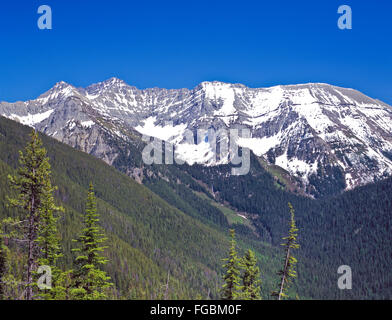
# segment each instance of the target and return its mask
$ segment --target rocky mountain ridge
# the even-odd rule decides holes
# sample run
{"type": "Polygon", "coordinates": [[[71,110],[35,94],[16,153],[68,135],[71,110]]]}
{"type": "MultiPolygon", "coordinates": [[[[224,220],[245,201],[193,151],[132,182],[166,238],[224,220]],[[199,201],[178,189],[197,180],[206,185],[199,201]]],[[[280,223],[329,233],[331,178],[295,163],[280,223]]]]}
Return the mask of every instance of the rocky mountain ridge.
{"type": "Polygon", "coordinates": [[[24,102],[9,103],[5,102],[0,103],[0,114],[35,128],[59,140],[100,158],[112,165],[119,152],[118,147],[108,144],[108,137],[129,141],[143,134],[160,138],[177,146],[182,158],[190,164],[197,163],[212,165],[225,163],[229,159],[215,159],[207,141],[202,141],[205,146],[187,146],[184,138],[185,130],[247,128],[252,133],[250,137],[238,139],[238,144],[249,149],[264,161],[280,167],[307,186],[311,185],[310,191],[326,180],[335,180],[344,190],[385,178],[392,175],[392,108],[383,102],[366,96],[358,91],[320,83],[280,86],[265,88],[249,88],[241,84],[231,84],[220,82],[203,82],[193,89],[165,89],[155,88],[140,90],[115,77],[103,82],[91,85],[86,88],[77,88],[62,81],[36,99],[24,102]]]}

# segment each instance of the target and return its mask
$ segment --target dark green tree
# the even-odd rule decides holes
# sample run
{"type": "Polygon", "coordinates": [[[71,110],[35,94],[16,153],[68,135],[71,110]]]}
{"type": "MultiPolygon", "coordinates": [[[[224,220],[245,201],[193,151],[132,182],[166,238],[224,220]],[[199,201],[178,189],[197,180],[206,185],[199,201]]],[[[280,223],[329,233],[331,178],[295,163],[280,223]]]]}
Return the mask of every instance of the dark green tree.
{"type": "Polygon", "coordinates": [[[295,223],[295,218],[294,209],[291,203],[288,203],[289,208],[291,216],[290,222],[289,235],[283,238],[286,242],[281,245],[285,247],[285,256],[283,269],[278,272],[281,277],[278,293],[273,293],[273,296],[275,296],[280,300],[288,297],[287,290],[295,277],[296,279],[297,273],[295,269],[295,265],[297,264],[297,259],[292,255],[292,251],[299,248],[299,244],[297,242],[298,230],[295,223]]]}
{"type": "Polygon", "coordinates": [[[257,265],[257,260],[255,254],[252,250],[248,249],[245,255],[241,260],[240,266],[244,270],[241,277],[242,281],[241,291],[242,289],[241,299],[248,300],[261,300],[261,292],[260,294],[261,288],[260,271],[257,265]]]}
{"type": "Polygon", "coordinates": [[[36,272],[39,261],[38,260],[42,252],[54,263],[53,257],[49,257],[51,249],[49,244],[50,240],[45,239],[45,222],[41,225],[42,220],[47,220],[48,212],[59,209],[54,205],[52,194],[54,189],[51,185],[50,177],[51,173],[49,161],[45,148],[43,148],[37,132],[34,129],[31,135],[31,140],[26,147],[24,153],[20,151],[19,167],[15,176],[8,175],[12,188],[17,191],[17,198],[8,199],[11,205],[21,209],[24,215],[21,221],[12,223],[15,225],[23,225],[23,239],[18,240],[27,243],[28,250],[27,255],[27,263],[25,299],[29,300],[33,299],[36,286],[36,272]]]}
{"type": "Polygon", "coordinates": [[[223,278],[224,282],[222,289],[222,300],[234,300],[239,297],[240,283],[240,277],[239,260],[236,249],[235,230],[230,228],[231,244],[229,252],[229,257],[222,260],[226,262],[223,266],[226,270],[226,272],[223,278]]]}
{"type": "Polygon", "coordinates": [[[72,295],[75,299],[94,300],[107,298],[106,289],[113,285],[109,282],[110,277],[100,268],[109,261],[101,254],[107,246],[101,246],[107,239],[99,225],[99,215],[97,212],[97,208],[95,195],[93,185],[90,183],[83,223],[84,227],[81,234],[78,239],[73,241],[80,243],[81,247],[72,250],[79,253],[75,260],[76,267],[73,273],[74,285],[72,291],[72,295]]]}
{"type": "Polygon", "coordinates": [[[0,237],[0,300],[2,300],[4,299],[5,291],[5,276],[7,271],[6,262],[6,258],[5,245],[3,244],[3,240],[1,236],[0,237]]]}
{"type": "Polygon", "coordinates": [[[63,256],[61,250],[59,233],[57,227],[58,218],[53,214],[57,211],[64,211],[64,209],[55,205],[53,194],[57,187],[52,187],[49,180],[41,201],[42,203],[37,242],[39,247],[40,253],[38,260],[38,264],[41,266],[49,266],[51,269],[51,289],[40,290],[39,293],[40,298],[45,300],[52,299],[62,298],[61,294],[65,289],[60,280],[62,277],[62,271],[57,265],[57,260],[63,256]]]}

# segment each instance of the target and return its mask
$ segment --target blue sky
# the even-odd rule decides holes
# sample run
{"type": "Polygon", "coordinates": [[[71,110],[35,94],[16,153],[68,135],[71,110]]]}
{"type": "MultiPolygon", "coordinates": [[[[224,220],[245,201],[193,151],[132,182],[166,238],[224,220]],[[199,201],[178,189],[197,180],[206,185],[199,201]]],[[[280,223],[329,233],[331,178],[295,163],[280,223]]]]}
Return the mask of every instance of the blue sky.
{"type": "Polygon", "coordinates": [[[104,1],[14,0],[0,2],[0,101],[11,101],[32,99],[47,90],[61,79],[76,86],[84,86],[116,76],[137,87],[192,88],[202,81],[215,80],[240,83],[253,87],[312,82],[324,82],[357,89],[392,105],[392,0],[367,1],[302,0],[294,1],[246,1],[191,0],[173,1],[104,1]],[[50,5],[53,12],[53,30],[39,30],[37,26],[37,8],[42,4],[50,5]],[[351,5],[353,13],[353,30],[340,30],[337,26],[338,15],[337,8],[343,4],[351,5]]]}

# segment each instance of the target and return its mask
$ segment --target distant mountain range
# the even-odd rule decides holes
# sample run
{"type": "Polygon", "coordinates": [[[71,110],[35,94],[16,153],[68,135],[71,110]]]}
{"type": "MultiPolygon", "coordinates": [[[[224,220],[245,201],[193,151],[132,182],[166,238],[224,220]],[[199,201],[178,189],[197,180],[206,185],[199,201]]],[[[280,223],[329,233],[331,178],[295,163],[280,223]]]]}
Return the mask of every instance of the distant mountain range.
{"type": "MultiPolygon", "coordinates": [[[[280,168],[303,193],[316,197],[324,195],[325,185],[333,185],[333,194],[392,176],[392,107],[378,100],[373,99],[355,90],[317,83],[259,88],[249,88],[241,84],[231,84],[219,82],[203,82],[193,89],[165,89],[155,88],[140,90],[115,77],[106,81],[91,85],[86,88],[77,88],[62,81],[36,99],[24,102],[0,103],[0,115],[33,127],[54,138],[102,159],[112,165],[121,151],[119,147],[107,141],[112,137],[128,142],[140,141],[141,134],[154,136],[176,145],[181,157],[190,164],[200,163],[208,166],[227,163],[228,159],[215,160],[210,152],[208,142],[203,141],[203,148],[195,146],[185,148],[184,135],[185,130],[246,128],[250,129],[251,137],[237,140],[240,146],[249,148],[267,167],[280,168]]],[[[146,173],[144,164],[130,165],[127,173],[141,183],[146,173]]]]}
{"type": "MultiPolygon", "coordinates": [[[[170,271],[171,298],[219,297],[222,259],[229,249],[228,228],[235,229],[240,253],[249,248],[255,249],[262,273],[263,299],[268,299],[279,280],[276,272],[280,269],[282,256],[281,244],[288,227],[288,201],[294,206],[299,230],[298,277],[292,288],[292,294],[297,293],[301,299],[391,299],[391,207],[392,176],[391,171],[391,107],[356,91],[323,84],[313,84],[254,89],[241,85],[216,82],[204,82],[192,90],[137,89],[113,78],[83,89],[61,82],[35,100],[12,103],[0,102],[0,114],[17,122],[0,117],[0,195],[0,218],[11,216],[14,212],[6,206],[6,196],[11,192],[6,178],[18,165],[18,153],[28,141],[29,125],[44,133],[42,137],[53,169],[55,185],[60,186],[55,198],[66,208],[60,231],[65,244],[74,237],[80,223],[81,205],[90,181],[95,183],[103,225],[109,237],[110,250],[106,253],[112,261],[107,270],[123,296],[130,298],[159,298],[170,271]],[[199,146],[180,147],[184,144],[183,135],[187,130],[249,128],[252,137],[238,139],[238,144],[251,148],[249,174],[232,176],[230,159],[213,160],[209,151],[210,139],[203,139],[199,146]],[[176,144],[189,164],[148,165],[143,161],[142,152],[146,145],[142,138],[143,133],[176,144]],[[340,290],[337,286],[337,270],[342,264],[353,268],[353,290],[340,290]]],[[[65,246],[65,262],[68,266],[73,259],[69,246],[65,246]]]]}

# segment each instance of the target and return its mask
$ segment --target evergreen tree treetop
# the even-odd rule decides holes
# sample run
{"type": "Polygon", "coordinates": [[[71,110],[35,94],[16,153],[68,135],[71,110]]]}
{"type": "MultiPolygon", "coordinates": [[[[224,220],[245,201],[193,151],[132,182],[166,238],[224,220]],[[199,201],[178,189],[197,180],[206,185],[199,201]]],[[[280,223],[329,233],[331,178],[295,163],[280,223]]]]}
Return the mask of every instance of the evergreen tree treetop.
{"type": "Polygon", "coordinates": [[[288,204],[290,212],[289,234],[285,237],[283,237],[284,243],[280,244],[285,247],[285,256],[283,269],[278,272],[281,277],[280,287],[278,293],[273,293],[274,296],[277,296],[278,300],[280,300],[288,297],[287,290],[295,277],[296,279],[297,273],[295,269],[295,265],[297,264],[297,259],[292,255],[292,251],[300,247],[298,243],[297,244],[298,229],[296,226],[294,209],[290,201],[288,204]]]}
{"type": "Polygon", "coordinates": [[[99,268],[109,261],[101,254],[107,246],[101,244],[107,240],[99,224],[99,215],[97,209],[96,199],[92,183],[90,183],[86,204],[85,213],[83,219],[83,228],[78,239],[74,241],[80,244],[80,248],[72,249],[80,254],[75,258],[76,269],[73,274],[75,283],[73,290],[73,295],[78,299],[105,299],[107,296],[104,290],[111,286],[110,279],[106,274],[107,273],[99,268]]]}
{"type": "Polygon", "coordinates": [[[248,249],[245,255],[241,260],[240,266],[244,271],[242,277],[242,299],[247,300],[261,300],[261,288],[260,271],[257,265],[257,260],[255,254],[252,250],[248,249]]]}
{"type": "Polygon", "coordinates": [[[0,237],[0,300],[2,300],[4,299],[5,289],[5,283],[6,267],[6,258],[5,247],[3,244],[3,239],[1,235],[0,237]]]}
{"type": "MultiPolygon", "coordinates": [[[[11,186],[17,193],[16,198],[8,198],[9,202],[12,206],[20,208],[23,213],[22,220],[18,221],[9,218],[5,223],[15,226],[22,226],[22,233],[18,235],[23,239],[15,239],[27,244],[28,250],[26,280],[26,299],[30,300],[34,298],[34,289],[36,289],[36,270],[38,265],[47,265],[54,269],[57,258],[61,256],[58,236],[54,211],[61,211],[62,207],[57,207],[54,202],[53,194],[55,190],[51,183],[51,169],[47,153],[37,132],[34,129],[30,135],[31,139],[24,151],[19,151],[19,167],[15,176],[8,175],[11,186]]],[[[12,236],[17,235],[13,232],[12,236]]]]}
{"type": "Polygon", "coordinates": [[[226,262],[222,267],[226,269],[226,273],[223,278],[224,282],[222,289],[222,300],[234,300],[239,297],[240,283],[240,277],[239,260],[236,249],[235,230],[230,228],[230,234],[231,238],[230,243],[229,257],[222,260],[226,262]]]}

